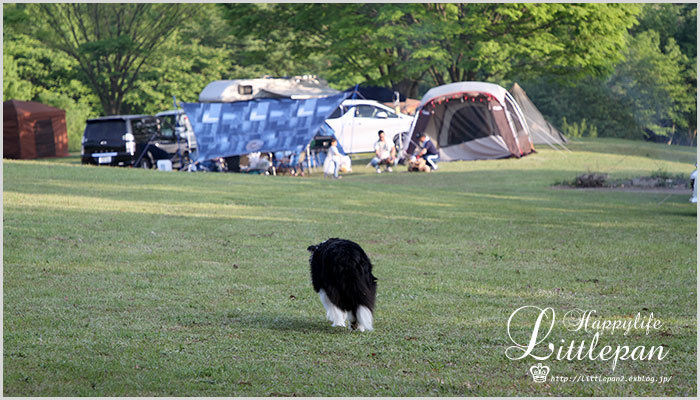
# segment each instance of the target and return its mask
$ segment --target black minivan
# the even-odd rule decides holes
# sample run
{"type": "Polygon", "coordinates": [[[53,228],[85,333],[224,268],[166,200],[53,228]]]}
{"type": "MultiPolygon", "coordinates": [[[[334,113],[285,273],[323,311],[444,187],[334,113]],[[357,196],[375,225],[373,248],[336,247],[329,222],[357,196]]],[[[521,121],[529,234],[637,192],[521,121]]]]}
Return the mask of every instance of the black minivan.
{"type": "Polygon", "coordinates": [[[173,130],[161,130],[159,120],[155,117],[147,115],[116,115],[87,120],[82,140],[81,159],[82,164],[122,166],[135,166],[149,169],[155,167],[158,160],[171,160],[173,169],[180,169],[189,162],[189,155],[187,142],[177,137],[173,130]]]}

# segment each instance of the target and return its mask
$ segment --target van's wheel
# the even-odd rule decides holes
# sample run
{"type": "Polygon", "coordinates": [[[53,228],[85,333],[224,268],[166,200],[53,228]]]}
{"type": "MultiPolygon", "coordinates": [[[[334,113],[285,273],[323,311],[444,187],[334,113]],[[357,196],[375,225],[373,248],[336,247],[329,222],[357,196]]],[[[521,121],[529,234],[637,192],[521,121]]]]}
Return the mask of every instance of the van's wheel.
{"type": "Polygon", "coordinates": [[[138,167],[145,169],[151,169],[152,166],[150,161],[147,157],[143,157],[140,161],[138,167]]]}

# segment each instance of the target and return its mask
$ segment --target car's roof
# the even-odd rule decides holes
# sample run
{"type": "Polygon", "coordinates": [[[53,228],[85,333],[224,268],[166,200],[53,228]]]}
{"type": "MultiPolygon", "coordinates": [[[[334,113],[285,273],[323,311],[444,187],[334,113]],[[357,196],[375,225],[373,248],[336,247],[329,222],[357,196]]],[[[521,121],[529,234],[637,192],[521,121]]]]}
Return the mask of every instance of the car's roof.
{"type": "Polygon", "coordinates": [[[154,116],[150,115],[113,115],[111,116],[106,116],[90,119],[87,120],[87,122],[99,121],[116,120],[125,120],[129,119],[146,118],[155,118],[154,116]]]}
{"type": "Polygon", "coordinates": [[[354,105],[358,105],[362,104],[371,105],[378,105],[383,107],[387,107],[382,104],[374,100],[358,99],[347,99],[342,102],[342,105],[347,105],[345,106],[354,105]]]}
{"type": "Polygon", "coordinates": [[[172,115],[176,115],[184,113],[184,110],[170,110],[166,111],[160,112],[156,114],[157,117],[161,116],[172,115]]]}
{"type": "Polygon", "coordinates": [[[351,107],[359,105],[370,105],[375,106],[382,109],[390,110],[398,115],[402,118],[413,118],[409,115],[401,113],[397,113],[390,107],[386,105],[374,100],[360,99],[345,99],[340,105],[347,107],[351,107]]]}

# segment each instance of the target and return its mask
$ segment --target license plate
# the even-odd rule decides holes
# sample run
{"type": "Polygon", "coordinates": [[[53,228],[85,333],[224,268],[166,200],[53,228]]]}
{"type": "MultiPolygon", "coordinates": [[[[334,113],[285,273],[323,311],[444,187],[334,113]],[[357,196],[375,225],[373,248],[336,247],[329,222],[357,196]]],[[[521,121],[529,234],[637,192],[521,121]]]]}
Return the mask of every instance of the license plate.
{"type": "Polygon", "coordinates": [[[101,164],[106,164],[111,163],[112,159],[112,157],[110,156],[104,156],[102,157],[98,157],[98,163],[101,164]]]}

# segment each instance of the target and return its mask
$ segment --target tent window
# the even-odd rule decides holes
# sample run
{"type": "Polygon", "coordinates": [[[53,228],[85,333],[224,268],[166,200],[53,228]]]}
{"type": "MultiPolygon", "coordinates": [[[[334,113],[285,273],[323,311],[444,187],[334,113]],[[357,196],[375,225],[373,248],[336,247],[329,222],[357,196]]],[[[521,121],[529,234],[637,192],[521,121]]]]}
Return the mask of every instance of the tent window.
{"type": "Polygon", "coordinates": [[[254,92],[253,91],[252,85],[239,85],[238,88],[238,93],[241,95],[250,95],[254,92]]]}
{"type": "Polygon", "coordinates": [[[486,103],[466,103],[463,107],[455,111],[449,123],[448,136],[448,145],[453,145],[493,135],[495,131],[495,123],[492,115],[486,103]]]}
{"type": "Polygon", "coordinates": [[[521,132],[525,130],[520,119],[517,114],[515,109],[510,99],[506,98],[506,109],[509,114],[510,118],[514,125],[516,133],[517,132],[521,132]]]}

